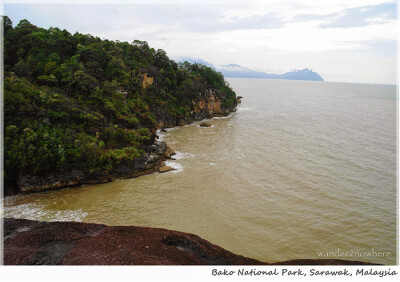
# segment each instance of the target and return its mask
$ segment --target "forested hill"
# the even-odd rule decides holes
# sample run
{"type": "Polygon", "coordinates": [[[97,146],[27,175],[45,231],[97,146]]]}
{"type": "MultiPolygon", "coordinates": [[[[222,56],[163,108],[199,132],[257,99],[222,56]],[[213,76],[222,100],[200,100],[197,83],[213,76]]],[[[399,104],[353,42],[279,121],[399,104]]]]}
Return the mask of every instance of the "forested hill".
{"type": "Polygon", "coordinates": [[[178,64],[169,59],[165,51],[151,49],[146,42],[135,40],[131,43],[107,40],[79,33],[72,34],[67,31],[52,27],[48,29],[38,27],[23,19],[14,28],[10,19],[4,15],[4,105],[5,185],[16,187],[20,184],[22,178],[28,175],[40,177],[46,181],[46,176],[55,172],[59,173],[78,170],[88,175],[101,171],[111,171],[121,164],[128,164],[146,154],[145,147],[154,144],[156,127],[169,127],[186,124],[203,118],[226,114],[233,110],[236,105],[236,94],[226,83],[222,75],[209,67],[186,62],[178,64]]]}

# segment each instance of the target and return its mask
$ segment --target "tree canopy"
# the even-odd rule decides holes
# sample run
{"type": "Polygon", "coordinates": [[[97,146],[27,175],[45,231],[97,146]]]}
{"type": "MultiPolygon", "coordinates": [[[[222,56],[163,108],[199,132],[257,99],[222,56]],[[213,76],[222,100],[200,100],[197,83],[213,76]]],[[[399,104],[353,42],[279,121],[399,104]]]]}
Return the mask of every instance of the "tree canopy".
{"type": "Polygon", "coordinates": [[[191,102],[199,92],[212,88],[224,94],[223,106],[227,108],[233,105],[236,97],[234,92],[225,82],[223,76],[207,66],[185,62],[178,64],[169,58],[164,50],[154,50],[144,41],[135,40],[131,43],[107,40],[87,34],[73,33],[54,27],[46,29],[35,26],[27,20],[21,20],[14,28],[10,19],[4,15],[4,107],[5,181],[14,181],[21,172],[42,175],[50,172],[80,169],[90,173],[98,170],[109,169],[121,163],[143,155],[143,145],[151,144],[156,121],[154,113],[157,108],[165,108],[173,116],[187,116],[194,108],[191,102]],[[153,78],[152,83],[149,87],[143,87],[143,74],[153,78]]]}

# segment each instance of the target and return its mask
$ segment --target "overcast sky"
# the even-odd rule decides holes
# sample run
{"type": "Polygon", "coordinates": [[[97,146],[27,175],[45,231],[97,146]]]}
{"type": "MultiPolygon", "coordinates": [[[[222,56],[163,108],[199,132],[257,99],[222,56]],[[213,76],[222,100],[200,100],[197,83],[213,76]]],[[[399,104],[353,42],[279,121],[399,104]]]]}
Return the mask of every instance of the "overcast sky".
{"type": "Polygon", "coordinates": [[[398,26],[396,1],[364,0],[333,0],[329,1],[317,0],[219,1],[217,5],[210,1],[145,1],[112,1],[120,4],[104,4],[106,0],[93,1],[79,0],[72,0],[67,4],[48,4],[55,1],[34,1],[42,4],[32,4],[27,1],[5,0],[4,14],[10,17],[15,26],[21,19],[27,19],[35,25],[46,28],[53,26],[73,32],[89,33],[102,38],[131,42],[136,39],[147,41],[152,48],[165,50],[171,59],[178,60],[182,57],[198,58],[209,62],[216,66],[234,63],[251,69],[273,73],[281,73],[296,69],[309,68],[317,72],[327,81],[378,83],[396,84],[396,45],[398,26]]]}

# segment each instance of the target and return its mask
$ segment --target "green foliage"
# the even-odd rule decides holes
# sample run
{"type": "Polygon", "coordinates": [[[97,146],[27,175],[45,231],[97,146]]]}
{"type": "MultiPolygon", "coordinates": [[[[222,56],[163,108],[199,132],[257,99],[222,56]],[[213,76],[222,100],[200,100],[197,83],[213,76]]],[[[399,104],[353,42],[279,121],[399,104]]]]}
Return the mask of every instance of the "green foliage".
{"type": "Polygon", "coordinates": [[[153,128],[156,122],[155,113],[161,107],[174,117],[188,117],[193,109],[192,101],[198,99],[198,94],[212,88],[223,97],[222,107],[229,108],[235,105],[236,94],[225,82],[223,76],[207,66],[186,63],[178,64],[168,58],[165,50],[149,48],[147,42],[136,40],[131,43],[105,40],[80,33],[71,34],[67,31],[52,27],[48,29],[40,28],[23,19],[14,28],[10,19],[4,15],[4,77],[5,169],[6,181],[15,180],[20,173],[43,175],[50,172],[83,169],[87,172],[92,172],[102,169],[111,169],[120,164],[128,162],[144,154],[144,146],[151,144],[153,128]],[[148,87],[142,87],[144,74],[153,79],[153,83],[148,87]]]}

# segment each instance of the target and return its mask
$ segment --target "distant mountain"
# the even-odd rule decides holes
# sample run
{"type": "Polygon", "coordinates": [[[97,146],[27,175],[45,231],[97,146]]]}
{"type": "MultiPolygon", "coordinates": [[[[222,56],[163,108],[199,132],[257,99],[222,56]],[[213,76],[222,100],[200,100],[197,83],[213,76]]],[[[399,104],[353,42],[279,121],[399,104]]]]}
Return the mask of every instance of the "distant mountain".
{"type": "Polygon", "coordinates": [[[181,57],[177,62],[182,62],[187,61],[192,64],[196,63],[205,65],[213,68],[222,73],[224,77],[231,78],[253,78],[276,79],[298,80],[319,81],[324,81],[324,79],[317,73],[307,68],[300,70],[296,70],[288,72],[281,74],[273,74],[249,69],[236,64],[221,65],[220,68],[217,68],[212,64],[204,60],[197,58],[185,57],[181,57]]]}
{"type": "Polygon", "coordinates": [[[230,64],[226,65],[222,65],[221,69],[217,69],[226,77],[235,78],[254,78],[277,79],[300,80],[320,81],[324,81],[322,77],[317,73],[307,68],[300,70],[296,70],[282,74],[272,74],[259,71],[255,71],[241,66],[236,64],[230,64]]]}
{"type": "Polygon", "coordinates": [[[216,69],[214,65],[206,61],[199,58],[184,57],[180,57],[177,61],[178,62],[184,62],[186,61],[192,64],[196,64],[194,63],[205,65],[210,67],[216,69]]]}

